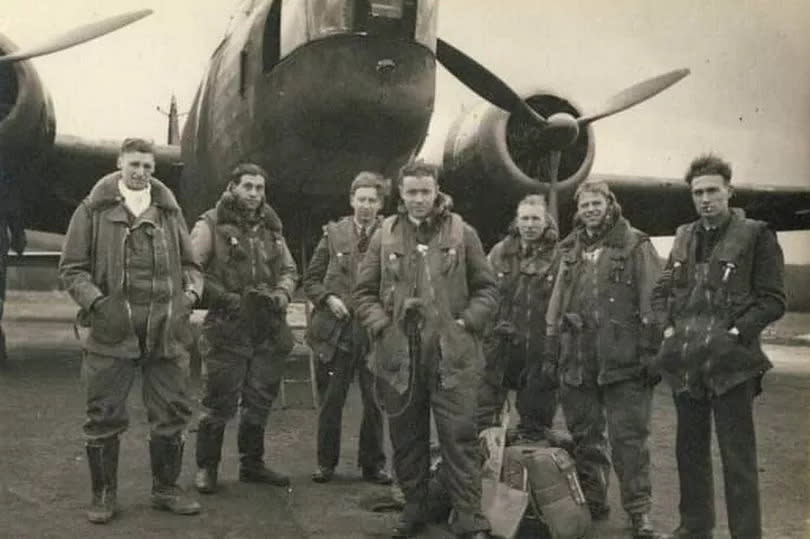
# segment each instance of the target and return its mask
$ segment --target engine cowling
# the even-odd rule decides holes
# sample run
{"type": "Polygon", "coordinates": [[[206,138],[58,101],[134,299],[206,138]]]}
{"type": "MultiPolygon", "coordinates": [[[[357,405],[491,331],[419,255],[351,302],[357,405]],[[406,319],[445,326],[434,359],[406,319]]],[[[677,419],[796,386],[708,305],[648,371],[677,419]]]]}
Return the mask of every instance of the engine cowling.
{"type": "MultiPolygon", "coordinates": [[[[25,168],[48,150],[52,146],[55,133],[55,118],[52,102],[31,62],[21,61],[8,64],[0,64],[0,158],[6,170],[18,171],[25,168]]],[[[4,55],[16,50],[16,46],[7,38],[0,34],[0,52],[4,55]]]]}
{"type": "MultiPolygon", "coordinates": [[[[549,185],[547,174],[548,152],[543,149],[540,139],[540,128],[487,103],[483,103],[460,116],[452,125],[445,143],[443,159],[442,189],[454,197],[457,210],[476,228],[486,244],[490,244],[502,236],[514,214],[515,204],[524,196],[531,193],[548,195],[549,185]]],[[[593,132],[590,126],[581,130],[575,142],[561,153],[557,189],[561,216],[570,213],[574,190],[587,176],[594,160],[594,145],[593,132]]],[[[557,112],[566,112],[576,117],[581,114],[580,109],[569,100],[550,92],[541,90],[530,94],[526,101],[545,118],[557,112]]]]}

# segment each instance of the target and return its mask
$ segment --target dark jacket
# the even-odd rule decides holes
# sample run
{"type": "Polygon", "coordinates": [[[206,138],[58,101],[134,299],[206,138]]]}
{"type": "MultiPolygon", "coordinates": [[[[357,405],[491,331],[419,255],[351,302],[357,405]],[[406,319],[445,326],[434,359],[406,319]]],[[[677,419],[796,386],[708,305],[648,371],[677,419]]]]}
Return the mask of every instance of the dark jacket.
{"type": "MultiPolygon", "coordinates": [[[[191,236],[195,256],[205,271],[205,302],[209,308],[206,318],[204,329],[211,330],[208,336],[214,340],[222,339],[234,347],[241,346],[252,348],[251,341],[261,341],[270,337],[268,332],[255,332],[255,320],[248,320],[246,316],[246,295],[258,291],[268,292],[281,291],[291,299],[297,279],[297,268],[282,234],[282,223],[275,211],[265,204],[258,209],[258,219],[254,222],[246,222],[236,197],[226,190],[214,208],[203,214],[194,226],[191,236]],[[228,301],[228,295],[242,297],[238,305],[228,301]]],[[[278,313],[280,320],[276,330],[289,334],[285,313],[278,313]]],[[[285,335],[284,349],[293,345],[285,335]]]]}
{"type": "Polygon", "coordinates": [[[560,243],[561,262],[547,313],[547,334],[560,336],[560,370],[563,381],[571,385],[580,385],[583,379],[582,337],[587,333],[596,335],[596,350],[599,364],[598,383],[604,385],[640,376],[642,372],[642,359],[648,349],[653,348],[658,333],[650,300],[652,291],[660,274],[660,260],[648,236],[633,227],[619,214],[601,240],[602,251],[598,258],[595,283],[581,283],[585,228],[580,226],[560,243]],[[571,311],[572,295],[575,287],[596,297],[596,312],[580,313],[571,311]],[[583,319],[597,326],[590,328],[581,327],[583,319]]]}
{"type": "Polygon", "coordinates": [[[543,353],[546,330],[545,315],[556,275],[558,234],[556,225],[552,219],[538,242],[526,253],[522,252],[521,240],[516,228],[512,227],[509,234],[492,248],[488,256],[499,285],[500,301],[493,326],[487,333],[485,345],[488,371],[497,377],[500,370],[519,371],[529,366],[529,362],[539,362],[543,353]]]}
{"type": "MultiPolygon", "coordinates": [[[[700,220],[678,227],[666,269],[656,288],[655,296],[666,299],[664,304],[656,303],[666,324],[675,328],[675,334],[664,342],[661,356],[670,355],[671,365],[687,368],[689,364],[698,363],[697,368],[702,370],[700,382],[711,394],[720,395],[743,381],[760,375],[772,367],[761,348],[759,336],[765,327],[782,316],[786,307],[783,255],[774,233],[762,222],[745,218],[743,210],[734,209],[706,263],[698,265],[696,257],[697,237],[700,220]],[[727,332],[732,326],[738,329],[740,338],[734,338],[727,332]]],[[[691,381],[669,377],[678,390],[683,382],[689,385],[691,381]]]]}
{"type": "Polygon", "coordinates": [[[429,354],[438,346],[441,350],[441,359],[438,366],[440,378],[445,387],[451,388],[470,375],[470,384],[480,373],[484,363],[479,338],[497,308],[498,298],[497,284],[476,232],[449,208],[448,199],[440,193],[431,220],[438,230],[426,248],[418,246],[413,225],[404,211],[385,219],[371,240],[367,253],[360,265],[354,295],[356,313],[362,324],[369,328],[387,326],[372,345],[368,368],[402,394],[407,390],[410,367],[407,339],[404,334],[406,300],[417,300],[423,321],[420,327],[422,351],[429,354]],[[466,330],[461,329],[455,319],[464,320],[466,330]]]}
{"type": "MultiPolygon", "coordinates": [[[[115,357],[138,358],[141,354],[140,345],[134,331],[129,302],[125,285],[130,279],[126,253],[130,229],[130,217],[118,187],[120,172],[115,172],[101,179],[76,209],[70,221],[59,265],[60,278],[64,286],[81,308],[80,318],[89,322],[90,332],[84,343],[85,348],[93,353],[115,357]]],[[[147,343],[156,342],[156,352],[163,357],[176,357],[190,344],[191,336],[188,319],[189,311],[184,296],[185,290],[192,289],[199,297],[203,293],[203,284],[199,267],[194,260],[189,237],[182,213],[173,194],[164,184],[154,178],[150,180],[152,204],[131,226],[147,226],[154,260],[153,290],[162,290],[163,294],[154,294],[149,310],[154,318],[163,315],[167,321],[158,336],[147,335],[147,343]]]]}
{"type": "MultiPolygon", "coordinates": [[[[356,327],[352,298],[358,267],[365,252],[361,253],[358,248],[360,239],[355,221],[353,216],[346,216],[336,222],[331,222],[324,227],[324,234],[314,252],[302,281],[302,287],[309,300],[313,303],[315,309],[307,331],[307,340],[319,359],[324,362],[330,361],[338,347],[348,350],[353,346],[357,349],[368,349],[368,344],[365,332],[356,327]],[[339,320],[335,318],[325,301],[331,294],[342,300],[352,315],[349,319],[339,320]]],[[[371,237],[383,219],[379,217],[371,224],[367,233],[371,237]]]]}

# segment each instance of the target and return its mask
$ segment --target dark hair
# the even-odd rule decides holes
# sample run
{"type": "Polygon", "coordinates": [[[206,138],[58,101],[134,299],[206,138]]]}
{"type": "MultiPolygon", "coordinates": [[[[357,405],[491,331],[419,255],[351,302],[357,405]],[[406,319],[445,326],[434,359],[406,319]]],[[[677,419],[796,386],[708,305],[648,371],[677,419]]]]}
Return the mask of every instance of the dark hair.
{"type": "Polygon", "coordinates": [[[690,185],[695,177],[710,175],[720,175],[724,180],[724,184],[729,184],[732,176],[732,172],[730,164],[722,159],[710,153],[702,155],[692,161],[685,175],[685,182],[690,185]]]}
{"type": "Polygon", "coordinates": [[[255,175],[262,176],[265,180],[265,184],[269,183],[270,179],[268,174],[261,166],[251,163],[240,163],[230,172],[230,182],[235,185],[239,185],[243,175],[255,175]]]}
{"type": "Polygon", "coordinates": [[[154,144],[151,140],[133,137],[128,137],[123,140],[120,149],[120,154],[131,152],[137,152],[154,154],[154,144]]]}
{"type": "Polygon", "coordinates": [[[415,176],[420,177],[427,176],[431,176],[435,181],[438,187],[438,180],[440,172],[440,166],[426,162],[420,159],[419,160],[411,161],[407,163],[400,169],[397,180],[399,185],[402,185],[403,178],[407,176],[415,176]]]}
{"type": "Polygon", "coordinates": [[[369,171],[361,171],[356,176],[352,182],[350,188],[350,196],[353,196],[356,191],[361,188],[375,188],[381,200],[385,195],[385,179],[380,173],[369,171]]]}

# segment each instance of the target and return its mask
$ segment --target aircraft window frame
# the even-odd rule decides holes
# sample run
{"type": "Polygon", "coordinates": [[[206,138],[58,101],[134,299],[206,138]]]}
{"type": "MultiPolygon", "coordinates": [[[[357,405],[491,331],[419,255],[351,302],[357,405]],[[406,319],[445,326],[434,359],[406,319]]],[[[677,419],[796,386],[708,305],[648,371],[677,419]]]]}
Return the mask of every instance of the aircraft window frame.
{"type": "MultiPolygon", "coordinates": [[[[282,2],[281,15],[280,60],[299,47],[313,41],[336,35],[371,35],[383,28],[389,28],[399,21],[406,26],[405,32],[400,35],[401,39],[417,42],[435,53],[438,0],[398,0],[402,17],[392,18],[385,15],[373,15],[373,0],[276,0],[282,2]]],[[[383,4],[388,2],[380,0],[383,4]]]]}
{"type": "Polygon", "coordinates": [[[283,56],[281,35],[283,34],[282,29],[282,0],[276,0],[271,4],[264,21],[264,26],[262,36],[262,68],[264,73],[270,72],[278,63],[283,56]]]}

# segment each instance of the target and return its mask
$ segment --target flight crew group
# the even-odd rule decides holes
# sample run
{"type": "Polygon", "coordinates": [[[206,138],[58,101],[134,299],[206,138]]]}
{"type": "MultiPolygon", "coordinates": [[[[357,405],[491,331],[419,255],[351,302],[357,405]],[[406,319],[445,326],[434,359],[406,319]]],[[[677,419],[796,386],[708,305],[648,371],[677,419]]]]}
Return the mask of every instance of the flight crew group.
{"type": "MultiPolygon", "coordinates": [[[[304,292],[315,307],[307,338],[318,360],[317,382],[321,403],[318,418],[316,483],[330,481],[339,459],[342,411],[349,385],[357,372],[364,407],[358,457],[364,481],[390,484],[383,449],[383,416],[389,420],[393,470],[406,502],[392,536],[416,536],[430,518],[429,496],[431,411],[443,460],[437,478],[452,507],[448,522],[459,537],[489,537],[489,524],[482,512],[478,431],[496,422],[508,389],[518,389],[519,431],[541,436],[549,432],[559,399],[573,442],[573,454],[587,503],[595,520],[606,519],[608,478],[612,461],[633,537],[652,537],[649,433],[653,388],[662,375],[672,384],[678,419],[676,452],[681,486],[680,525],[673,537],[711,538],[714,520],[710,439],[713,413],[720,445],[731,536],[753,538],[762,536],[752,404],[769,363],[759,344],[759,333],[784,312],[783,260],[775,235],[765,225],[729,208],[731,170],[724,161],[712,156],[695,159],[686,175],[699,219],[680,228],[664,271],[649,238],[625,220],[615,197],[605,183],[585,181],[574,194],[577,210],[573,232],[562,240],[541,196],[529,195],[519,203],[508,235],[486,256],[476,231],[452,210],[452,201],[438,190],[438,168],[418,161],[402,168],[397,183],[402,204],[394,215],[381,219],[385,179],[373,172],[359,173],[348,194],[354,214],[327,225],[303,279],[304,292]]],[[[154,507],[182,514],[199,513],[200,505],[177,484],[191,407],[180,358],[191,341],[189,313],[204,298],[208,309],[199,343],[207,373],[197,434],[195,487],[202,493],[215,493],[225,424],[238,411],[239,480],[286,486],[290,478],[264,464],[265,428],[293,340],[285,315],[297,281],[297,269],[284,240],[281,220],[267,202],[267,173],[253,164],[238,165],[217,205],[200,217],[190,234],[172,192],[153,177],[154,151],[149,141],[127,138],[122,145],[117,171],[100,180],[72,216],[60,264],[60,277],[80,308],[79,321],[89,328],[84,344],[83,372],[87,387],[86,445],[92,483],[91,522],[108,522],[116,512],[119,435],[128,427],[126,400],[137,370],[143,374],[143,397],[149,418],[154,507]]]]}

